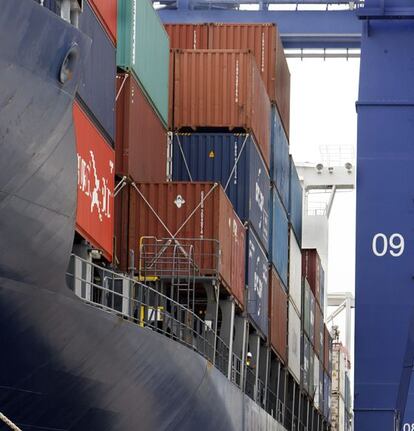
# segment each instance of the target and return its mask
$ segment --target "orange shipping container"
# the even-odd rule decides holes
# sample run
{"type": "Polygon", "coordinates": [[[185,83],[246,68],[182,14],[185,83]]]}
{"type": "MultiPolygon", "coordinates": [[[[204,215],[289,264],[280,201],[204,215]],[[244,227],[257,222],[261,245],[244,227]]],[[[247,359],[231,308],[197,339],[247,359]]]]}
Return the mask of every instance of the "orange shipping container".
{"type": "Polygon", "coordinates": [[[270,329],[270,342],[272,346],[283,361],[286,362],[287,358],[287,343],[288,321],[288,297],[278,276],[276,270],[272,267],[270,271],[269,309],[270,329]]]}
{"type": "Polygon", "coordinates": [[[290,73],[276,24],[216,24],[168,24],[166,28],[171,40],[171,48],[192,49],[219,49],[250,50],[253,54],[265,85],[271,102],[276,104],[287,136],[289,136],[290,118],[290,73]]]}
{"type": "Polygon", "coordinates": [[[109,35],[114,44],[116,45],[117,35],[117,0],[89,0],[95,12],[99,18],[103,26],[109,35]]]}
{"type": "MultiPolygon", "coordinates": [[[[145,183],[129,186],[129,215],[127,221],[121,221],[121,225],[128,224],[128,240],[125,251],[121,251],[120,256],[126,259],[129,249],[135,250],[136,264],[141,276],[153,276],[168,275],[173,265],[172,254],[180,256],[182,266],[186,256],[190,256],[195,261],[196,273],[209,276],[217,276],[242,307],[244,303],[245,271],[245,228],[235,213],[230,202],[221,186],[216,183],[145,183]],[[154,261],[155,253],[158,257],[154,261]]],[[[127,260],[122,260],[121,269],[126,270],[128,265],[127,260]]]]}
{"type": "Polygon", "coordinates": [[[75,102],[73,110],[76,137],[78,166],[78,198],[76,220],[76,230],[96,248],[102,250],[104,255],[108,260],[112,260],[113,246],[113,214],[114,208],[113,204],[114,182],[114,152],[83,110],[75,102]]]}
{"type": "Polygon", "coordinates": [[[207,127],[251,131],[255,137],[268,169],[270,165],[270,102],[253,56],[249,51],[221,50],[172,50],[173,60],[173,94],[170,100],[170,117],[174,130],[189,128],[195,130],[207,127]]]}
{"type": "Polygon", "coordinates": [[[116,128],[116,174],[130,177],[137,182],[161,182],[166,180],[167,158],[167,133],[161,121],[146,98],[138,84],[131,74],[117,74],[117,91],[118,95],[116,110],[117,123],[116,128]]]}
{"type": "Polygon", "coordinates": [[[208,49],[208,25],[204,24],[163,24],[169,36],[170,40],[170,48],[173,49],[177,48],[184,49],[208,49]]]}

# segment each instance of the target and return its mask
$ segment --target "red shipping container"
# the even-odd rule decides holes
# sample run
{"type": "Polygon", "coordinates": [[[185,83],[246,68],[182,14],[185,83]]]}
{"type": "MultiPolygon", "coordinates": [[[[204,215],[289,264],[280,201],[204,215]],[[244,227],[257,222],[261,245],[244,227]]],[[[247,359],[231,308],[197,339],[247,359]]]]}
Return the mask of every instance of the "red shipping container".
{"type": "Polygon", "coordinates": [[[248,131],[252,132],[268,168],[270,164],[270,102],[253,56],[249,51],[221,50],[174,50],[173,54],[172,76],[173,94],[170,98],[170,120],[174,130],[189,128],[193,130],[209,127],[248,131]]]}
{"type": "Polygon", "coordinates": [[[127,270],[128,264],[127,258],[129,249],[134,249],[136,261],[135,265],[139,270],[141,276],[157,276],[169,274],[172,264],[172,252],[182,258],[191,254],[200,275],[217,276],[243,308],[244,302],[245,274],[245,228],[235,213],[230,202],[221,186],[215,183],[143,183],[129,186],[129,196],[124,195],[120,210],[122,214],[126,199],[130,200],[128,220],[121,220],[121,225],[128,225],[128,241],[121,246],[125,249],[120,251],[122,270],[127,270]],[[147,262],[155,262],[150,269],[147,262]],[[155,252],[158,258],[154,260],[155,252]]]}
{"type": "Polygon", "coordinates": [[[209,49],[237,49],[250,50],[254,56],[267,90],[271,102],[276,104],[287,136],[289,136],[290,116],[290,73],[277,27],[275,24],[266,23],[268,24],[209,24],[209,49]]]}
{"type": "Polygon", "coordinates": [[[118,96],[116,107],[116,116],[117,120],[116,129],[116,174],[129,177],[138,182],[162,182],[167,180],[167,132],[162,123],[136,81],[131,74],[117,74],[117,92],[118,96]]]}
{"type": "Polygon", "coordinates": [[[101,250],[106,259],[111,260],[113,252],[113,244],[114,220],[113,216],[114,208],[113,194],[114,190],[114,151],[99,132],[87,115],[76,102],[73,109],[77,148],[78,168],[78,198],[76,220],[76,230],[95,247],[101,250]]]}
{"type": "Polygon", "coordinates": [[[270,321],[269,332],[270,344],[285,364],[287,360],[287,345],[288,323],[288,297],[278,276],[276,270],[272,267],[270,274],[269,305],[269,317],[270,321]]]}
{"type": "Polygon", "coordinates": [[[188,49],[219,49],[250,50],[253,54],[266,87],[271,102],[276,104],[287,136],[289,136],[290,118],[290,73],[276,24],[267,23],[263,24],[230,24],[217,23],[213,24],[169,24],[165,26],[170,38],[171,48],[188,49]]]}
{"type": "Polygon", "coordinates": [[[169,36],[170,40],[170,48],[173,49],[179,48],[180,49],[208,49],[208,24],[164,24],[165,29],[169,36]]]}
{"type": "Polygon", "coordinates": [[[304,249],[302,253],[302,274],[307,280],[315,297],[316,301],[320,304],[320,269],[321,263],[319,255],[316,249],[304,249]]]}
{"type": "Polygon", "coordinates": [[[117,0],[88,0],[94,10],[95,13],[98,17],[102,25],[110,37],[116,47],[117,33],[117,0]]]}
{"type": "Polygon", "coordinates": [[[329,367],[329,362],[332,355],[331,356],[330,351],[332,348],[332,339],[329,331],[325,323],[324,330],[324,355],[323,362],[325,371],[330,375],[331,375],[331,367],[329,367]]]}

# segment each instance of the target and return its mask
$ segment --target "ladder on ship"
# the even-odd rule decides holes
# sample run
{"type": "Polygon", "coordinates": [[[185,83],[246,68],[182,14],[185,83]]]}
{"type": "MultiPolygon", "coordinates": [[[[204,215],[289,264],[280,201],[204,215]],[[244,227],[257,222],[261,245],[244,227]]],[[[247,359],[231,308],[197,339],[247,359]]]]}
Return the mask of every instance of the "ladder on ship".
{"type": "Polygon", "coordinates": [[[195,294],[195,271],[196,271],[194,259],[194,250],[193,245],[188,245],[188,251],[183,250],[182,246],[178,244],[174,244],[173,249],[172,260],[171,297],[188,309],[194,312],[195,294]]]}

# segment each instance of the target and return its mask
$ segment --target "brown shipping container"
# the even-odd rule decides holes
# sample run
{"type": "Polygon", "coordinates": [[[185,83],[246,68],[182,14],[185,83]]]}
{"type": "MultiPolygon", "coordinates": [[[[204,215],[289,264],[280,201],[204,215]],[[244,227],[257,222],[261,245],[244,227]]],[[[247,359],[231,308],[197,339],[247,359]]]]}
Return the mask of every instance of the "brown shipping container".
{"type": "Polygon", "coordinates": [[[307,280],[318,304],[320,299],[320,264],[321,266],[320,258],[316,249],[304,249],[302,253],[302,274],[307,280]]]}
{"type": "Polygon", "coordinates": [[[161,182],[166,180],[167,160],[167,134],[166,130],[134,78],[129,74],[117,74],[117,92],[118,96],[116,107],[116,116],[117,120],[116,129],[116,174],[128,176],[137,182],[161,182]]]}
{"type": "MultiPolygon", "coordinates": [[[[129,189],[129,219],[124,224],[128,223],[128,240],[125,246],[126,250],[122,254],[121,269],[126,270],[128,265],[127,259],[127,249],[135,250],[135,266],[142,269],[146,264],[140,259],[140,244],[155,244],[154,238],[159,240],[157,249],[162,255],[161,263],[153,271],[152,276],[157,276],[158,269],[165,274],[172,266],[170,257],[175,245],[177,244],[176,252],[188,253],[189,246],[193,246],[195,263],[200,270],[200,275],[214,275],[217,269],[219,278],[242,307],[244,304],[245,270],[245,228],[234,211],[230,202],[221,186],[216,183],[144,183],[136,185],[138,191],[130,184],[129,189]],[[179,240],[177,242],[171,241],[172,235],[179,240]]],[[[145,251],[150,252],[151,247],[147,247],[145,251]]]]}
{"type": "Polygon", "coordinates": [[[223,128],[231,130],[240,129],[253,132],[265,162],[269,169],[270,153],[270,102],[253,56],[249,51],[221,50],[174,50],[172,55],[174,55],[173,76],[173,96],[170,100],[171,119],[174,130],[189,128],[195,130],[206,127],[223,128]]]}
{"type": "Polygon", "coordinates": [[[266,87],[270,100],[277,105],[286,134],[289,136],[290,114],[290,73],[277,27],[275,24],[209,24],[209,49],[247,49],[251,51],[255,57],[259,69],[266,87]]]}
{"type": "Polygon", "coordinates": [[[283,361],[286,362],[287,358],[287,343],[288,321],[288,297],[278,276],[276,270],[272,267],[270,276],[269,303],[270,335],[269,333],[271,346],[272,346],[283,361]]]}
{"type": "Polygon", "coordinates": [[[169,36],[170,40],[170,48],[173,49],[179,48],[182,49],[208,49],[208,24],[164,24],[165,29],[169,36]]]}

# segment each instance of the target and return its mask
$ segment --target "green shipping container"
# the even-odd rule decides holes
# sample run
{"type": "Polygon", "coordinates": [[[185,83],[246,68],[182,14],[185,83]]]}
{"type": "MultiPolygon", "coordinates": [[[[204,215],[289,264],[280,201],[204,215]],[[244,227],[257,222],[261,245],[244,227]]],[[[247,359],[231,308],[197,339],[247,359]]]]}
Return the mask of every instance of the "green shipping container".
{"type": "Polygon", "coordinates": [[[117,66],[134,74],[140,85],[165,125],[167,124],[168,118],[169,47],[169,38],[150,0],[118,0],[117,66]]]}

